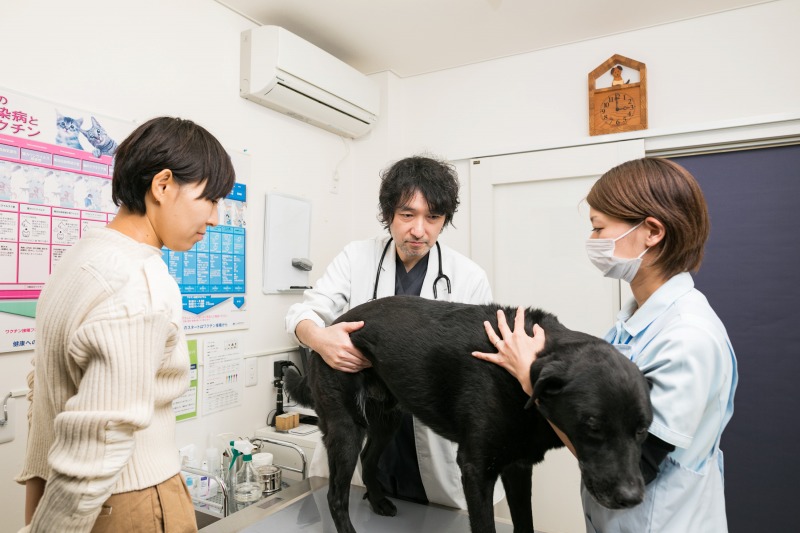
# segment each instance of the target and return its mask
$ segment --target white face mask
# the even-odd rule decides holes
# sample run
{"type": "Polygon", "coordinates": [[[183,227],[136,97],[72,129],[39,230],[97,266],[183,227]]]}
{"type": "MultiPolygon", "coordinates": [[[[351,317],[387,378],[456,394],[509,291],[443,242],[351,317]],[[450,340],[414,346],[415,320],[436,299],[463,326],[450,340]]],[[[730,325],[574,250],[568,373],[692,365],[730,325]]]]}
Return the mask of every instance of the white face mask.
{"type": "Polygon", "coordinates": [[[642,257],[650,248],[646,248],[637,258],[619,258],[614,255],[615,243],[629,234],[639,227],[643,222],[639,223],[615,239],[587,239],[586,244],[586,250],[590,260],[606,277],[623,280],[629,283],[633,280],[639,268],[642,261],[642,257]]]}

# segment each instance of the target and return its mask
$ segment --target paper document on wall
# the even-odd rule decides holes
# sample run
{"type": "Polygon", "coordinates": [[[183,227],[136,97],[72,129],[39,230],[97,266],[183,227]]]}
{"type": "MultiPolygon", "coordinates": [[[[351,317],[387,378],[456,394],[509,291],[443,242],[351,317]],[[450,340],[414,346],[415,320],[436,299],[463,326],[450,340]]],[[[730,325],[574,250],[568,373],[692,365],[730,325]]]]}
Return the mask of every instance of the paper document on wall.
{"type": "Polygon", "coordinates": [[[243,358],[241,350],[241,339],[235,336],[222,339],[206,340],[204,354],[203,414],[208,414],[241,405],[244,385],[244,377],[243,358]]]}

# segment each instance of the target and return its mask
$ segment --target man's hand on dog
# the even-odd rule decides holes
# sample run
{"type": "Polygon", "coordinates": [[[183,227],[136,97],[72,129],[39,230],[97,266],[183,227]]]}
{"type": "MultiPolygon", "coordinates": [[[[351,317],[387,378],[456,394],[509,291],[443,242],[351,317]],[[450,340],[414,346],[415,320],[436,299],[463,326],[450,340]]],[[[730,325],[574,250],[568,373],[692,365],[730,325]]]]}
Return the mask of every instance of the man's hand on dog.
{"type": "Polygon", "coordinates": [[[503,310],[497,311],[499,336],[494,330],[489,321],[485,321],[484,325],[488,338],[499,352],[495,353],[472,352],[473,356],[496,364],[504,368],[519,381],[523,389],[530,397],[534,393],[530,379],[530,366],[536,359],[537,354],[544,348],[545,342],[544,330],[536,323],[533,327],[533,336],[528,336],[524,330],[525,314],[525,307],[519,307],[516,314],[513,333],[508,325],[503,310]]]}
{"type": "Polygon", "coordinates": [[[309,320],[300,321],[296,330],[299,338],[321,356],[328,366],[336,370],[351,373],[355,373],[372,366],[371,362],[354,346],[349,336],[353,332],[363,327],[364,322],[341,322],[325,328],[321,328],[309,320]]]}

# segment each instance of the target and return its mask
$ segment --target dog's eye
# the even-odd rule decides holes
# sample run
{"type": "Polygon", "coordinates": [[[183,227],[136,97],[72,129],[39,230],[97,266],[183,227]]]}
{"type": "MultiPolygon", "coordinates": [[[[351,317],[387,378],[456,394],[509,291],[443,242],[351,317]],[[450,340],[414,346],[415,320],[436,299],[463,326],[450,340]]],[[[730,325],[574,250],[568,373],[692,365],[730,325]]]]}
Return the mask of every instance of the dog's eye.
{"type": "Polygon", "coordinates": [[[648,431],[648,427],[640,427],[636,432],[636,437],[639,438],[643,438],[647,435],[648,431]]]}
{"type": "Polygon", "coordinates": [[[598,438],[603,438],[603,426],[597,418],[593,417],[588,417],[584,422],[584,427],[587,435],[598,438]]]}

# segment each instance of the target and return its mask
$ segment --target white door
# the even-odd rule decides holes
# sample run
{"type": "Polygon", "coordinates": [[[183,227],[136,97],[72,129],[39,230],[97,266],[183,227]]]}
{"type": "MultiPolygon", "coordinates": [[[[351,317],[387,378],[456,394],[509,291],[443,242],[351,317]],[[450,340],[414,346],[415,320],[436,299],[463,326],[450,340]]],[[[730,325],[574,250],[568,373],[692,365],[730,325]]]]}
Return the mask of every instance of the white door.
{"type": "MultiPolygon", "coordinates": [[[[470,160],[471,220],[471,255],[488,273],[496,303],[538,307],[555,314],[568,328],[602,336],[613,323],[620,306],[620,282],[604,278],[588,260],[583,245],[591,230],[585,196],[602,173],[623,162],[645,156],[643,140],[618,142],[470,160]]],[[[545,461],[533,469],[533,515],[536,529],[550,533],[583,533],[585,529],[579,494],[580,476],[575,459],[567,450],[562,449],[548,453],[545,461]]]]}

